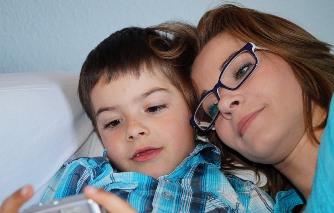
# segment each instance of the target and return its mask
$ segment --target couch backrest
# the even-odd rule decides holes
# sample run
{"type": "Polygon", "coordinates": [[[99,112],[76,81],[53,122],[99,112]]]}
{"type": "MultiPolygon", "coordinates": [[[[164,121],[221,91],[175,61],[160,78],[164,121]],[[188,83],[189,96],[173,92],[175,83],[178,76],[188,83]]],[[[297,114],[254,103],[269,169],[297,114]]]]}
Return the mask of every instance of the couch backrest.
{"type": "Polygon", "coordinates": [[[93,129],[90,121],[83,110],[79,101],[77,93],[77,88],[79,73],[68,73],[60,72],[58,73],[45,72],[41,73],[0,73],[0,138],[1,142],[0,154],[1,158],[0,163],[0,203],[7,196],[20,187],[26,184],[32,184],[37,192],[29,204],[38,202],[40,194],[43,190],[47,182],[66,160],[70,158],[89,137],[92,133],[93,129]]]}

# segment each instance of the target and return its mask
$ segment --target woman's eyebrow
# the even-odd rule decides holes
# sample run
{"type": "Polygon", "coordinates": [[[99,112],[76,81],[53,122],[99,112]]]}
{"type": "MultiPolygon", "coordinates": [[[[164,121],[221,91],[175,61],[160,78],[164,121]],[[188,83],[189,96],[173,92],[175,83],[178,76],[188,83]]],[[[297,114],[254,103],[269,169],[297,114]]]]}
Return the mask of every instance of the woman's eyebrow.
{"type": "Polygon", "coordinates": [[[200,100],[204,97],[209,90],[203,90],[200,96],[200,100]]]}
{"type": "MultiPolygon", "coordinates": [[[[238,52],[235,52],[231,53],[228,57],[222,64],[219,69],[220,74],[218,75],[220,76],[222,70],[226,65],[237,53],[238,52]]],[[[209,90],[204,90],[201,92],[201,96],[200,99],[202,99],[206,94],[209,90]]],[[[219,82],[219,78],[218,81],[216,82],[219,82]]],[[[214,87],[211,89],[212,90],[214,87]]]]}
{"type": "Polygon", "coordinates": [[[229,55],[227,59],[224,61],[220,67],[220,69],[219,69],[221,73],[222,70],[231,59],[235,56],[237,52],[233,52],[233,53],[229,55]]]}
{"type": "MultiPolygon", "coordinates": [[[[227,59],[223,62],[219,69],[219,72],[221,73],[222,70],[231,59],[235,56],[237,52],[233,52],[235,53],[230,54],[227,59]]],[[[200,99],[202,99],[206,94],[209,90],[204,90],[201,92],[201,96],[200,99]]],[[[216,82],[219,82],[219,78],[218,81],[216,82]]],[[[212,90],[214,87],[211,89],[212,90]]],[[[220,75],[219,73],[219,77],[220,75]]]]}

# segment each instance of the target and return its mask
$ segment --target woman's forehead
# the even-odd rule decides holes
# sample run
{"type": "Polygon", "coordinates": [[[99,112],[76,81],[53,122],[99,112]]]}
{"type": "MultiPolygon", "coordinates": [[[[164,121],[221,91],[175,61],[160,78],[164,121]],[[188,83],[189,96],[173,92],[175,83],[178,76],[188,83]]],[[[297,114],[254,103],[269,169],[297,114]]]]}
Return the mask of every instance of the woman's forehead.
{"type": "Polygon", "coordinates": [[[224,32],[224,33],[219,34],[211,39],[202,49],[195,59],[192,69],[191,76],[200,90],[205,88],[206,89],[211,89],[206,87],[214,86],[216,82],[220,72],[220,70],[224,62],[234,53],[244,46],[246,43],[234,37],[229,34],[224,32]]]}

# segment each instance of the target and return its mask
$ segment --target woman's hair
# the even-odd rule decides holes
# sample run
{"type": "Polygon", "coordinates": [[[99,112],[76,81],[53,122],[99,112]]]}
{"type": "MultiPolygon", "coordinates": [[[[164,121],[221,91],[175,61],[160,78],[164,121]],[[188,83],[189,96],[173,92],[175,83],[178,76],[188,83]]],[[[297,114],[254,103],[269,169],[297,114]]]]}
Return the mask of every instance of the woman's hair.
{"type": "Polygon", "coordinates": [[[78,90],[80,100],[83,107],[91,121],[98,135],[96,123],[95,114],[91,100],[91,93],[93,89],[98,83],[107,84],[118,78],[129,74],[139,77],[144,66],[153,74],[160,72],[181,92],[185,99],[190,110],[194,110],[197,103],[197,99],[189,76],[193,59],[196,55],[196,48],[186,48],[186,51],[179,51],[174,47],[178,42],[177,38],[171,38],[152,29],[148,28],[129,27],[116,32],[112,34],[91,51],[83,64],[80,75],[78,90]],[[159,52],[169,52],[174,51],[173,57],[162,57],[159,52]]]}
{"type": "MultiPolygon", "coordinates": [[[[205,13],[200,20],[197,27],[198,32],[198,47],[199,51],[214,37],[223,32],[227,32],[234,37],[245,42],[252,42],[259,46],[267,49],[271,52],[281,57],[289,63],[292,68],[293,72],[301,87],[303,95],[304,116],[306,131],[313,142],[319,144],[315,136],[315,130],[324,128],[327,121],[327,115],[319,126],[314,126],[312,122],[312,104],[316,104],[328,112],[330,101],[334,88],[334,59],[330,45],[317,39],[305,30],[290,21],[277,16],[257,11],[253,9],[245,8],[230,4],[226,4],[220,6],[205,13]]],[[[264,172],[268,179],[268,187],[273,197],[279,190],[290,188],[290,183],[284,176],[274,169],[269,166],[247,162],[251,165],[258,167],[260,171],[264,172]]],[[[211,139],[214,142],[220,141],[217,135],[213,135],[211,139]]],[[[225,150],[229,149],[223,145],[225,150]]]]}

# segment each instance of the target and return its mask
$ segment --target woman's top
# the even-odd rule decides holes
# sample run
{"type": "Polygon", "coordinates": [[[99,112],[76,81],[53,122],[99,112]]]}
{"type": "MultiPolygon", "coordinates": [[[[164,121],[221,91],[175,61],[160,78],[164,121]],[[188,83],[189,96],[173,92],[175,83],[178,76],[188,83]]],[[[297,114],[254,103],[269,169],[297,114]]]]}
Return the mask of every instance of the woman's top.
{"type": "Polygon", "coordinates": [[[333,171],[334,167],[334,99],[332,96],[332,99],[328,116],[326,128],[324,130],[320,144],[318,155],[317,166],[311,193],[307,201],[307,204],[305,212],[310,212],[314,213],[319,212],[323,213],[328,212],[333,212],[334,208],[334,175],[333,171]]]}

